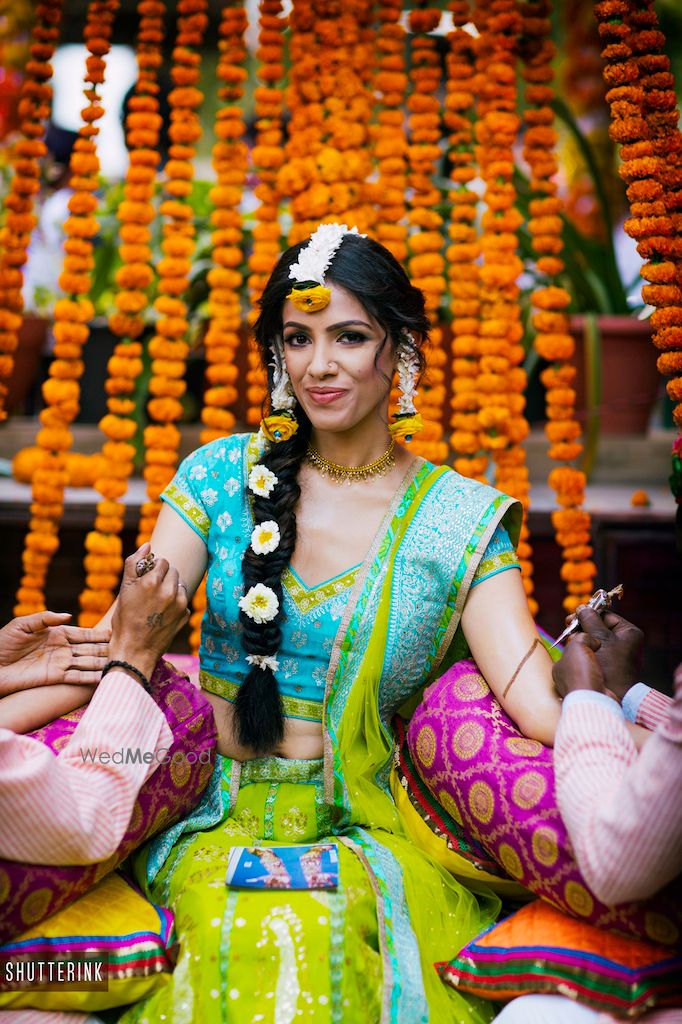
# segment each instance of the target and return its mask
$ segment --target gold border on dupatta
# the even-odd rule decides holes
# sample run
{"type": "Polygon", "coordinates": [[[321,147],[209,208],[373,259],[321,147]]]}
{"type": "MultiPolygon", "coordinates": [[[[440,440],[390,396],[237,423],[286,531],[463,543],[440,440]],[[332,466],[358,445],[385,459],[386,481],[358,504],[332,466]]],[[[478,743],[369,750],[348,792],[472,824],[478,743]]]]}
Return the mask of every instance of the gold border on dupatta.
{"type": "Polygon", "coordinates": [[[429,672],[427,683],[435,678],[435,673],[438,669],[453,638],[460,621],[465,601],[478,565],[498,525],[512,506],[519,503],[516,499],[507,496],[495,512],[480,538],[468,564],[457,593],[453,613],[429,672]]]}

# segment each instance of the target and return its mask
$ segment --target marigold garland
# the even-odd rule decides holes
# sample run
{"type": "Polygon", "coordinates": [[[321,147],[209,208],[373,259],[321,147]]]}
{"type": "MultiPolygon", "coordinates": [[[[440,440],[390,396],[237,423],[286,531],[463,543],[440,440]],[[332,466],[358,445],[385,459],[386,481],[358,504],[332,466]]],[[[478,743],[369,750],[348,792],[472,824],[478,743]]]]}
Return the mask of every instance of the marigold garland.
{"type": "Polygon", "coordinates": [[[154,304],[159,315],[155,334],[149,344],[149,352],[152,358],[150,388],[151,397],[147,405],[151,425],[145,431],[145,462],[143,473],[146,482],[148,500],[142,504],[137,544],[149,539],[160,509],[160,494],[173,477],[178,457],[180,434],[175,424],[182,416],[183,408],[180,400],[186,389],[184,377],[188,352],[188,308],[183,297],[188,289],[195,235],[192,208],[186,200],[192,189],[196,143],[203,133],[197,111],[204,97],[196,84],[207,20],[208,0],[179,0],[176,40],[172,55],[171,77],[174,84],[168,98],[170,108],[169,153],[160,211],[164,219],[161,247],[163,255],[158,265],[158,296],[154,304]]]}
{"type": "Polygon", "coordinates": [[[23,308],[22,287],[22,268],[26,262],[31,234],[38,220],[33,211],[34,197],[39,192],[39,159],[48,153],[43,139],[45,121],[50,115],[52,91],[49,81],[52,75],[51,61],[59,36],[63,0],[45,0],[37,5],[30,49],[30,58],[26,64],[18,108],[20,138],[15,144],[12,156],[13,175],[4,202],[5,219],[0,235],[0,423],[6,418],[5,402],[8,390],[5,382],[12,374],[23,308]]]}
{"type": "MultiPolygon", "coordinates": [[[[93,530],[87,536],[84,562],[86,574],[79,621],[82,626],[95,625],[113,602],[123,566],[122,546],[119,540],[125,517],[124,497],[134,466],[135,447],[132,442],[137,430],[132,395],[143,368],[142,346],[138,340],[144,329],[144,311],[149,302],[148,289],[154,279],[151,263],[151,224],[156,214],[152,202],[154,195],[161,121],[159,114],[157,71],[160,61],[159,47],[163,40],[165,7],[161,0],[140,0],[138,7],[139,22],[136,50],[138,74],[125,127],[129,161],[124,186],[124,199],[118,209],[121,241],[119,249],[122,265],[115,275],[118,289],[114,298],[116,310],[109,315],[109,327],[120,339],[108,364],[108,377],[105,384],[108,411],[99,424],[106,439],[102,449],[102,466],[93,484],[103,498],[98,502],[93,530]]],[[[88,162],[79,161],[80,173],[88,173],[88,162]]]]}
{"type": "MultiPolygon", "coordinates": [[[[408,227],[406,223],[407,155],[408,144],[403,126],[408,81],[405,64],[405,30],[400,21],[402,10],[402,0],[384,0],[377,13],[378,27],[375,36],[374,76],[372,82],[373,90],[379,101],[375,123],[370,126],[371,146],[377,169],[376,206],[373,234],[399,261],[405,263],[408,255],[407,242],[408,227]]],[[[396,409],[399,397],[396,375],[391,394],[391,408],[396,409]]]]}
{"type": "MultiPolygon", "coordinates": [[[[284,78],[285,71],[284,34],[289,20],[284,16],[282,0],[259,0],[259,43],[256,55],[259,61],[256,74],[261,83],[254,90],[256,122],[256,144],[251,153],[258,181],[254,190],[258,203],[254,216],[256,221],[253,234],[253,249],[248,259],[249,275],[250,323],[256,317],[258,300],[281,252],[281,231],[279,223],[279,194],[277,186],[277,175],[284,162],[283,132],[284,78]]],[[[247,422],[251,425],[259,424],[267,392],[267,380],[258,349],[253,339],[249,338],[247,350],[247,422]]]]}
{"type": "Polygon", "coordinates": [[[638,0],[637,4],[623,0],[609,0],[594,7],[604,49],[604,79],[610,87],[607,97],[611,110],[610,136],[621,145],[621,175],[626,182],[631,215],[623,227],[637,242],[638,252],[646,262],[640,272],[649,283],[642,288],[643,299],[656,308],[651,317],[654,344],[661,352],[656,365],[661,373],[672,378],[667,385],[668,393],[676,405],[673,411],[674,422],[682,430],[682,243],[680,239],[680,196],[682,192],[682,135],[679,130],[676,98],[669,60],[664,51],[665,37],[660,31],[652,0],[638,0]]]}
{"type": "MultiPolygon", "coordinates": [[[[566,311],[571,299],[567,291],[554,285],[553,279],[563,271],[561,202],[557,195],[555,147],[558,139],[551,105],[554,97],[552,61],[556,52],[550,37],[551,4],[546,0],[522,4],[519,9],[523,18],[523,77],[526,83],[524,155],[530,169],[531,202],[528,226],[537,271],[545,281],[531,293],[535,350],[552,365],[541,375],[546,391],[547,436],[550,443],[549,456],[561,463],[572,462],[582,453],[581,428],[575,417],[576,393],[573,386],[576,369],[569,363],[575,351],[566,311]]],[[[589,599],[596,570],[591,558],[588,515],[586,527],[577,543],[573,536],[556,538],[562,549],[562,578],[567,582],[567,596],[562,604],[568,613],[589,599]]],[[[585,474],[575,468],[565,467],[551,471],[548,480],[561,507],[580,510],[585,498],[585,474]]]]}
{"type": "Polygon", "coordinates": [[[442,330],[438,323],[441,300],[446,288],[442,229],[444,220],[437,209],[442,197],[434,181],[441,155],[438,143],[441,135],[439,90],[441,83],[440,59],[435,38],[430,34],[440,23],[441,11],[434,7],[421,6],[409,12],[411,39],[409,78],[412,88],[408,100],[408,223],[411,229],[408,239],[409,256],[407,262],[410,279],[424,292],[427,310],[433,322],[429,343],[425,349],[426,373],[415,404],[424,421],[424,427],[410,444],[411,450],[437,464],[443,463],[447,459],[448,445],[443,439],[443,415],[445,403],[445,367],[447,359],[442,343],[442,330]]]}
{"type": "MultiPolygon", "coordinates": [[[[241,268],[243,259],[240,205],[248,164],[248,152],[244,137],[246,128],[239,103],[244,93],[246,50],[244,36],[247,24],[246,13],[242,7],[226,5],[223,9],[219,31],[219,57],[216,76],[221,83],[218,94],[222,104],[217,111],[216,124],[217,141],[213,147],[212,160],[217,180],[209,195],[214,207],[211,213],[213,268],[208,272],[209,292],[209,325],[204,338],[207,388],[201,415],[204,426],[200,438],[202,444],[224,436],[235,426],[235,417],[229,408],[238,396],[235,386],[238,374],[235,358],[240,341],[239,332],[241,320],[240,290],[243,279],[241,268]]],[[[193,598],[190,622],[190,645],[194,653],[199,652],[201,625],[206,606],[206,585],[205,577],[193,598]]]]}
{"type": "Polygon", "coordinates": [[[480,373],[479,318],[480,311],[478,258],[480,253],[476,226],[478,195],[468,184],[477,176],[474,149],[473,117],[475,105],[475,61],[476,39],[464,28],[471,16],[468,0],[453,0],[447,5],[453,19],[454,30],[449,36],[444,123],[448,130],[450,175],[453,186],[449,192],[450,220],[448,227],[449,244],[445,253],[449,287],[452,337],[452,385],[450,426],[454,429],[449,441],[455,453],[454,468],[463,475],[486,482],[487,455],[483,450],[480,436],[479,401],[476,380],[480,373]]]}
{"type": "Polygon", "coordinates": [[[525,511],[518,552],[524,584],[532,614],[536,613],[537,605],[533,597],[531,550],[526,522],[530,489],[524,449],[521,444],[530,429],[524,415],[526,375],[521,365],[524,355],[517,278],[524,267],[517,254],[518,213],[515,208],[514,167],[514,146],[520,122],[517,112],[516,67],[516,48],[521,26],[521,19],[513,0],[478,0],[473,17],[480,33],[477,66],[478,117],[475,126],[478,162],[485,187],[485,205],[480,242],[483,261],[480,271],[480,372],[475,385],[480,404],[478,416],[483,447],[491,452],[496,466],[496,486],[520,500],[525,511]]]}
{"type": "Polygon", "coordinates": [[[65,454],[71,446],[72,436],[68,428],[79,410],[79,381],[83,371],[81,351],[89,335],[89,323],[95,312],[87,297],[91,284],[93,238],[99,225],[93,214],[97,204],[93,194],[97,188],[99,164],[95,140],[99,132],[96,122],[104,113],[97,88],[104,81],[105,57],[109,50],[113,21],[119,0],[92,0],[88,7],[84,37],[88,52],[84,93],[88,102],[81,114],[83,120],[71,159],[73,194],[68,202],[70,214],[65,223],[65,257],[59,284],[67,296],[54,304],[54,357],[49,369],[49,378],[43,386],[43,395],[46,405],[39,416],[42,426],[36,440],[45,453],[42,464],[33,475],[31,519],[23,553],[24,574],[17,594],[16,615],[43,609],[45,580],[51,559],[58,546],[58,526],[63,506],[63,492],[67,479],[65,454]],[[82,163],[88,164],[89,172],[83,173],[82,163]]]}
{"type": "Polygon", "coordinates": [[[372,85],[379,100],[376,123],[370,127],[373,153],[377,166],[378,178],[376,194],[377,209],[373,234],[401,263],[407,259],[407,226],[404,222],[406,210],[405,192],[407,187],[407,142],[403,128],[403,112],[408,81],[405,71],[405,30],[400,23],[402,0],[384,0],[377,13],[379,26],[375,36],[375,72],[372,85]]]}
{"type": "Polygon", "coordinates": [[[224,6],[219,32],[219,56],[217,75],[220,82],[219,95],[222,102],[216,116],[216,133],[218,140],[213,148],[212,159],[217,182],[210,194],[214,208],[211,214],[213,267],[209,272],[209,325],[204,340],[207,364],[206,373],[208,388],[204,396],[202,444],[227,434],[235,426],[235,416],[228,408],[237,398],[235,356],[239,343],[241,312],[239,293],[243,279],[241,265],[243,260],[240,206],[248,163],[248,152],[244,137],[246,131],[242,109],[238,104],[244,92],[246,50],[244,35],[247,24],[246,13],[241,6],[224,6]]]}
{"type": "Polygon", "coordinates": [[[367,182],[371,169],[367,143],[372,101],[366,84],[371,71],[371,51],[367,42],[372,7],[368,0],[351,0],[343,5],[331,5],[324,0],[296,4],[291,14],[291,83],[288,97],[292,116],[286,151],[288,159],[276,178],[281,196],[291,196],[292,227],[289,236],[290,244],[305,238],[322,222],[343,221],[364,231],[371,225],[373,212],[369,201],[375,191],[367,182]]]}

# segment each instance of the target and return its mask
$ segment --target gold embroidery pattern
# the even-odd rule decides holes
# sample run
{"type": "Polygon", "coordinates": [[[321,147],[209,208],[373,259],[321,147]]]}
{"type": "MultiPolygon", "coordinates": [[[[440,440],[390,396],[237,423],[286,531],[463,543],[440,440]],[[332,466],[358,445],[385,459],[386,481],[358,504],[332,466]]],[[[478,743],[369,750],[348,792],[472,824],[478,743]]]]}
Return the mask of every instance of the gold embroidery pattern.
{"type": "Polygon", "coordinates": [[[204,510],[197,505],[172,482],[164,491],[164,495],[179,511],[181,510],[185,515],[197,528],[205,539],[207,538],[210,530],[210,519],[206,514],[204,510]]]}
{"type": "Polygon", "coordinates": [[[357,566],[345,573],[315,587],[308,589],[298,580],[288,567],[282,577],[282,583],[296,605],[300,613],[304,614],[318,607],[326,601],[353,586],[361,566],[357,566]]]}
{"type": "MultiPolygon", "coordinates": [[[[286,695],[282,695],[283,710],[285,717],[293,717],[318,722],[322,722],[322,702],[310,701],[292,697],[286,695]]],[[[200,670],[199,677],[201,688],[231,702],[235,701],[239,688],[239,684],[222,678],[204,670],[200,670]]]]}
{"type": "Polygon", "coordinates": [[[293,838],[297,837],[301,837],[305,834],[309,816],[298,807],[294,805],[288,811],[281,819],[281,826],[285,833],[293,838]]]}

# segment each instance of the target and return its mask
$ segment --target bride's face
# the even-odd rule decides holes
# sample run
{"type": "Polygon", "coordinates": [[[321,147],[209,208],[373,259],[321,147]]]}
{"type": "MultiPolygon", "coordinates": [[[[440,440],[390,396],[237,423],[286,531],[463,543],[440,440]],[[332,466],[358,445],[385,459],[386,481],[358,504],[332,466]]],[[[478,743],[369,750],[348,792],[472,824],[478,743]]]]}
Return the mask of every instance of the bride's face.
{"type": "Polygon", "coordinates": [[[316,430],[339,432],[351,430],[373,417],[377,423],[386,422],[390,383],[394,368],[394,349],[385,331],[352,294],[340,286],[331,285],[331,302],[323,309],[313,313],[300,312],[288,299],[283,306],[283,338],[286,365],[296,397],[316,430]]]}

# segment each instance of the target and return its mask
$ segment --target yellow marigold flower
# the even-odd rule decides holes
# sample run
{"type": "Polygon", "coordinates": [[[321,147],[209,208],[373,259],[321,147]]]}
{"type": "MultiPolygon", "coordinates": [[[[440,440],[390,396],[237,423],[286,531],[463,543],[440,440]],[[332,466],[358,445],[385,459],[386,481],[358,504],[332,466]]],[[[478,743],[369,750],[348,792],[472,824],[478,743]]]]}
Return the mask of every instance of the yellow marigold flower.
{"type": "Polygon", "coordinates": [[[296,420],[291,417],[283,415],[271,415],[261,420],[261,431],[268,440],[276,443],[287,440],[295,434],[298,429],[298,424],[296,420]]]}
{"type": "Polygon", "coordinates": [[[317,285],[310,288],[293,288],[287,297],[298,310],[310,313],[318,311],[324,308],[329,304],[331,297],[331,290],[322,285],[317,285]]]}

